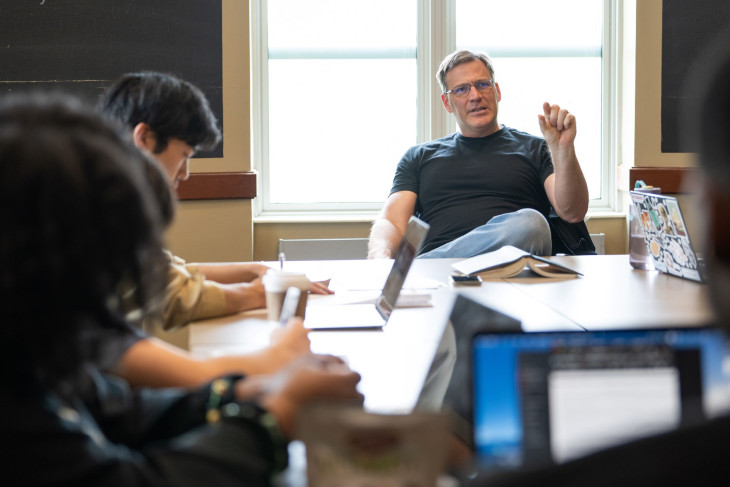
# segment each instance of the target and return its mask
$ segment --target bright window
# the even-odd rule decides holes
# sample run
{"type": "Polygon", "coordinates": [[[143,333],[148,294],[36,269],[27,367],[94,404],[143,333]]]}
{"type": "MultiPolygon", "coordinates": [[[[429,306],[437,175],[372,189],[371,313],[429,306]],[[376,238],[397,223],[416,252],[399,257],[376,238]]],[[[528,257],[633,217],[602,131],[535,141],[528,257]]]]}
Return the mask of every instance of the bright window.
{"type": "Polygon", "coordinates": [[[499,108],[499,121],[514,128],[541,136],[536,114],[542,113],[542,102],[557,103],[575,114],[578,125],[576,151],[593,200],[601,197],[602,126],[602,88],[603,2],[599,0],[512,0],[508,2],[488,0],[456,0],[456,48],[470,48],[484,50],[494,59],[495,77],[500,86],[502,98],[499,108]],[[493,19],[487,22],[489,28],[484,28],[484,19],[493,19]],[[497,19],[519,19],[514,21],[501,21],[497,19]]]}
{"type": "Polygon", "coordinates": [[[606,123],[609,103],[606,60],[610,5],[608,0],[512,0],[508,2],[487,0],[253,0],[252,9],[254,44],[253,56],[254,156],[261,183],[257,209],[260,215],[328,212],[375,213],[387,197],[397,163],[410,146],[454,131],[457,127],[444,115],[434,75],[441,57],[461,46],[487,51],[495,60],[495,77],[502,91],[499,122],[539,135],[537,119],[543,101],[562,104],[578,117],[577,151],[588,183],[593,206],[605,206],[611,186],[606,123]]]}

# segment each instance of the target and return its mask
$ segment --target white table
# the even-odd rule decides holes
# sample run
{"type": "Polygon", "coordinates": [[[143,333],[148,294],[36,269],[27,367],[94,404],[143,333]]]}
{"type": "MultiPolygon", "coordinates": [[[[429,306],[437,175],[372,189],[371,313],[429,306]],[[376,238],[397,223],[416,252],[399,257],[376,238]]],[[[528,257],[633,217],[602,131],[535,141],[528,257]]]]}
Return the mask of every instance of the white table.
{"type": "Polygon", "coordinates": [[[514,286],[535,301],[549,305],[557,312],[588,330],[627,328],[646,328],[708,325],[713,319],[706,285],[654,271],[634,270],[630,265],[626,254],[582,257],[554,257],[560,262],[585,274],[581,279],[572,279],[541,285],[535,284],[536,278],[525,282],[513,282],[514,286]]]}
{"type": "MultiPolygon", "coordinates": [[[[707,324],[711,319],[706,286],[652,271],[636,271],[630,268],[627,255],[611,256],[558,257],[559,261],[585,273],[583,278],[556,281],[543,278],[520,278],[484,283],[478,288],[452,288],[447,284],[451,265],[456,259],[417,259],[406,282],[406,293],[410,288],[431,293],[433,306],[396,310],[383,330],[314,331],[310,333],[313,351],[341,356],[363,377],[359,387],[365,396],[365,409],[376,412],[408,412],[415,406],[443,337],[456,293],[460,292],[477,301],[519,319],[526,331],[651,327],[707,324]]],[[[245,352],[265,346],[270,333],[277,325],[266,320],[264,310],[193,323],[190,327],[190,348],[193,353],[203,356],[245,352]]],[[[303,261],[286,263],[287,270],[303,270],[313,279],[332,278],[332,288],[339,291],[333,296],[310,296],[309,306],[319,306],[354,298],[356,294],[341,292],[343,288],[357,285],[371,290],[358,291],[360,296],[374,296],[384,280],[393,261],[381,260],[303,261]]]]}

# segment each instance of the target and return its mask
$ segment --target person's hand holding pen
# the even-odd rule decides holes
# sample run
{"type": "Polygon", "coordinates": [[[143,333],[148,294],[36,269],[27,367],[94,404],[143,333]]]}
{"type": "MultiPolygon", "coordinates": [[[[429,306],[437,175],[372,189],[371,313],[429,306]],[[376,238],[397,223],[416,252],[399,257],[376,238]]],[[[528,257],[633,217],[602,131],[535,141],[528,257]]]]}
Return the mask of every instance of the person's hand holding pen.
{"type": "Polygon", "coordinates": [[[266,362],[272,368],[267,372],[273,372],[288,364],[300,356],[312,354],[310,347],[311,343],[308,336],[309,331],[303,326],[303,320],[299,317],[294,316],[287,319],[285,325],[275,329],[270,336],[270,346],[265,349],[268,355],[266,362]]]}

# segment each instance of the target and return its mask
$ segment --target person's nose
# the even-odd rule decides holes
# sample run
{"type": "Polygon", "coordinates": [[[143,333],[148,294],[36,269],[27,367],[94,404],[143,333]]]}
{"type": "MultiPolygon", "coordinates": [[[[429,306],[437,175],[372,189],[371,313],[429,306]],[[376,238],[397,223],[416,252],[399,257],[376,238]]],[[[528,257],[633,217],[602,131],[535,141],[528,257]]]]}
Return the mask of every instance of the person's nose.
{"type": "Polygon", "coordinates": [[[184,181],[188,180],[190,175],[189,168],[189,159],[185,159],[179,170],[177,179],[180,181],[184,181]]]}
{"type": "Polygon", "coordinates": [[[469,87],[468,98],[471,99],[479,99],[483,98],[483,94],[478,90],[477,90],[475,85],[471,84],[469,87]]]}

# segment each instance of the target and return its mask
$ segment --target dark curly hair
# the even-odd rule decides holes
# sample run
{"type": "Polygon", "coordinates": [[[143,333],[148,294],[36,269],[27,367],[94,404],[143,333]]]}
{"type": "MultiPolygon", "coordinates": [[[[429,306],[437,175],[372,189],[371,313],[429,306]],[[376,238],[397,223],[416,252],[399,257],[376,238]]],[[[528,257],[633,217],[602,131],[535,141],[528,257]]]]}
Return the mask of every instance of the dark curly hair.
{"type": "Polygon", "coordinates": [[[118,359],[100,355],[109,349],[103,338],[129,330],[126,316],[133,311],[142,316],[152,312],[163,290],[166,265],[162,250],[162,216],[145,176],[147,164],[129,139],[124,128],[104,119],[93,109],[72,98],[37,94],[0,98],[0,301],[3,317],[0,327],[0,340],[8,346],[0,356],[0,386],[13,388],[74,386],[82,375],[83,366],[118,359]]]}
{"type": "Polygon", "coordinates": [[[114,83],[104,92],[97,105],[100,110],[108,116],[123,122],[132,129],[140,123],[147,123],[158,138],[153,152],[160,153],[166,148],[170,138],[182,140],[196,150],[210,150],[219,143],[221,136],[216,120],[203,93],[195,86],[170,74],[154,72],[127,73],[114,83]]]}

